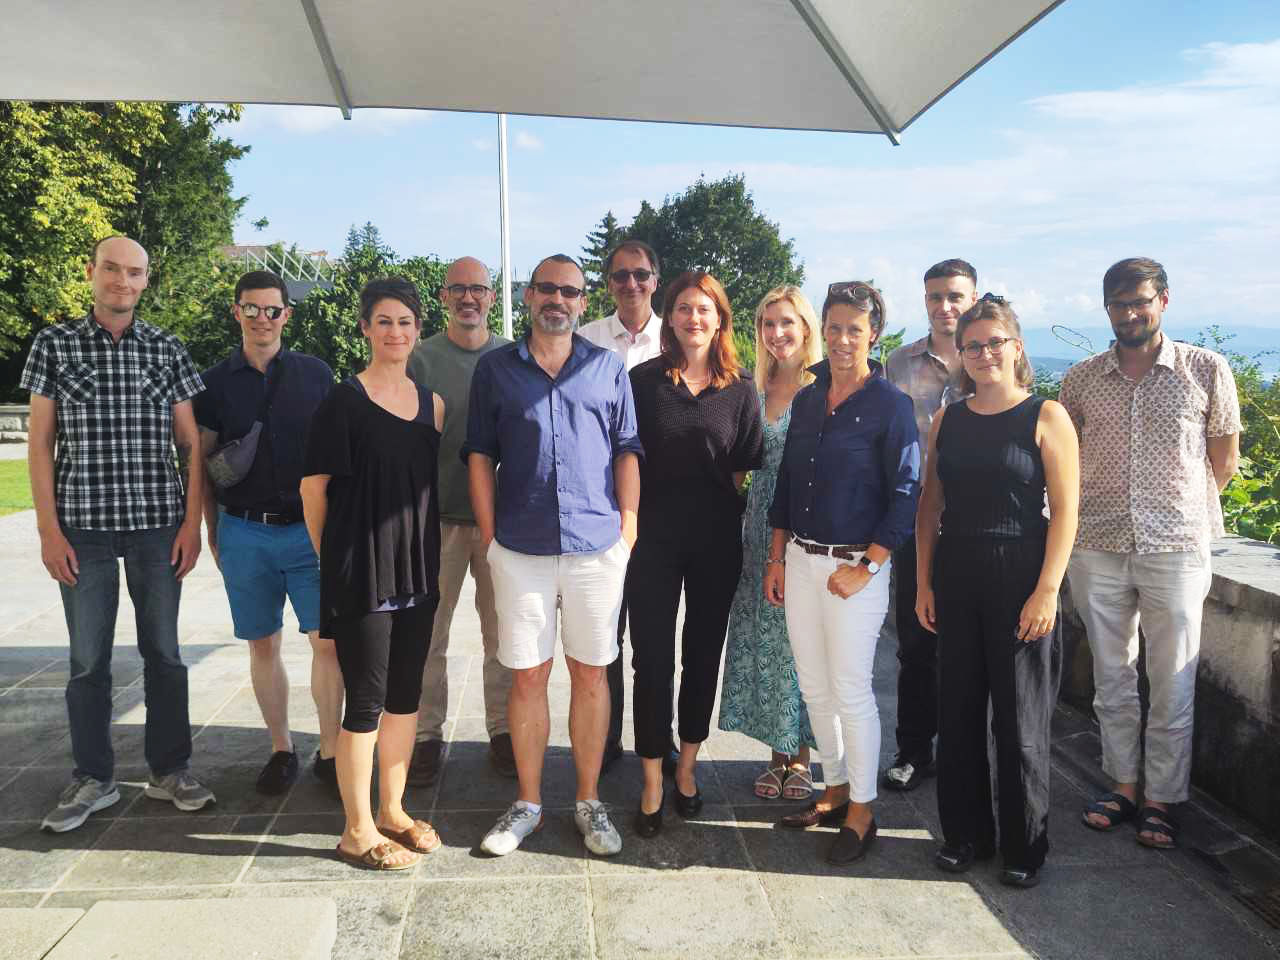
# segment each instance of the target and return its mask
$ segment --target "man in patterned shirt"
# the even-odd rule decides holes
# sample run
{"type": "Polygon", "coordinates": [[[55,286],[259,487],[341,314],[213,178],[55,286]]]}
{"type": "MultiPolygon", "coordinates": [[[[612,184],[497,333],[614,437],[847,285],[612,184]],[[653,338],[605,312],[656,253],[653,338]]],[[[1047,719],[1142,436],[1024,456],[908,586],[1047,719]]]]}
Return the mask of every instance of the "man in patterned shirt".
{"type": "Polygon", "coordinates": [[[1237,390],[1227,361],[1215,352],[1171,340],[1159,327],[1170,297],[1165,269],[1152,259],[1134,258],[1115,263],[1103,278],[1104,304],[1116,338],[1111,350],[1075,365],[1063,379],[1060,396],[1081,438],[1080,524],[1069,573],[1072,592],[1086,628],[1093,657],[1096,713],[1100,725],[1104,772],[1113,780],[1113,789],[1085,808],[1084,823],[1102,831],[1137,817],[1139,843],[1160,849],[1175,846],[1178,824],[1167,806],[1187,800],[1191,765],[1194,699],[1202,610],[1211,582],[1209,539],[1224,534],[1219,497],[1237,467],[1240,424],[1237,390]],[[1145,660],[1150,692],[1144,751],[1137,679],[1140,622],[1145,640],[1145,660]],[[1137,809],[1139,774],[1144,781],[1144,805],[1137,809]]]}
{"type": "MultiPolygon", "coordinates": [[[[904,791],[914,789],[924,777],[934,774],[933,742],[937,732],[937,634],[922,627],[915,612],[916,590],[916,550],[914,534],[895,553],[891,572],[894,586],[899,668],[897,710],[897,754],[884,776],[885,786],[904,791]]],[[[964,259],[948,259],[931,266],[924,275],[924,299],[930,328],[925,337],[893,350],[884,366],[888,380],[912,398],[919,436],[927,438],[934,415],[959,395],[951,377],[961,364],[954,338],[960,316],[976,303],[976,269],[964,259]]],[[[926,469],[922,450],[921,475],[926,469]]]]}
{"type": "Polygon", "coordinates": [[[87,267],[94,305],[86,316],[41,331],[35,338],[20,382],[31,394],[29,465],[43,564],[60,586],[69,635],[70,673],[66,693],[74,767],[72,779],[41,826],[59,833],[80,827],[90,814],[119,802],[111,740],[112,681],[110,668],[119,593],[118,557],[124,558],[127,587],[135,609],[138,646],[143,658],[146,707],[145,756],[151,772],[145,794],[190,812],[213,802],[215,797],[187,772],[191,750],[187,673],[178,651],[177,615],[182,579],[194,566],[199,554],[203,470],[188,470],[200,442],[190,399],[204,388],[184,346],[173,334],[134,319],[134,308],[148,281],[148,254],[136,241],[118,235],[98,242],[87,267]],[[175,443],[182,477],[174,462],[175,443]]]}

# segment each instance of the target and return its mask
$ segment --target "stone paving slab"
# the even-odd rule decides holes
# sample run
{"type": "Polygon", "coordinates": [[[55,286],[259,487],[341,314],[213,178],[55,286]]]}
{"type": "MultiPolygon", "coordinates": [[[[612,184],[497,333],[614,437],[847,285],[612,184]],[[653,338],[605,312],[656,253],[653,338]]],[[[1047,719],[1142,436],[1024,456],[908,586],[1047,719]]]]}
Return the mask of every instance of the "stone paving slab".
{"type": "Polygon", "coordinates": [[[268,898],[236,900],[101,901],[92,907],[48,955],[47,960],[170,960],[176,955],[198,956],[203,960],[246,960],[257,957],[275,960],[329,960],[336,937],[336,908],[333,900],[320,897],[268,898]]]}
{"type": "Polygon", "coordinates": [[[8,960],[41,960],[48,952],[85,913],[79,909],[47,909],[0,907],[0,942],[3,946],[3,956],[8,960]]]}

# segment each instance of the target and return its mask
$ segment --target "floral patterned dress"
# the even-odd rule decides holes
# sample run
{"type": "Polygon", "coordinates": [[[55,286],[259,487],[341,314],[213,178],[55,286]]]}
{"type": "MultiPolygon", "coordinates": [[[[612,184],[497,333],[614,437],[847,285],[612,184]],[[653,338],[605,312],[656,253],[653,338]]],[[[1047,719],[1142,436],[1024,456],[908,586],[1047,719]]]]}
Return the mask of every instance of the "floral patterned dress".
{"type": "Polygon", "coordinates": [[[790,405],[775,424],[769,422],[765,413],[765,397],[759,395],[765,436],[765,465],[753,473],[743,525],[743,570],[731,609],[718,727],[723,730],[740,732],[766,744],[779,753],[795,755],[802,745],[816,746],[806,708],[800,692],[783,609],[769,604],[763,596],[763,575],[769,542],[768,510],[772,501],[791,414],[790,405]]]}

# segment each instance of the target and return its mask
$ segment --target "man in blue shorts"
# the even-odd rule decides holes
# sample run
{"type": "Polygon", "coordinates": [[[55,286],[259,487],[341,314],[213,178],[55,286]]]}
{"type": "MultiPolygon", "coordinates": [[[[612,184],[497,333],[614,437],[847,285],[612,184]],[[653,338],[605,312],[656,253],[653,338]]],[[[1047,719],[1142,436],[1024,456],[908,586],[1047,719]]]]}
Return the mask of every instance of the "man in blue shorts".
{"type": "Polygon", "coordinates": [[[311,417],[335,382],[331,369],[322,360],[283,348],[281,336],[291,313],[285,281],[271,271],[253,271],[242,276],[235,287],[233,312],[242,329],[242,346],[202,375],[207,390],[196,399],[195,409],[204,457],[232,441],[249,437],[256,423],[261,423],[251,464],[242,478],[219,487],[217,471],[211,472],[203,504],[209,547],[223,574],[236,637],[248,641],[252,686],[271,738],[272,753],[256,782],[262,794],[281,794],[296,780],[299,766],[288,723],[289,682],[281,654],[284,600],[287,596],[313,650],[311,688],[319,718],[320,744],[314,767],[317,777],[336,785],[334,758],[343,698],[343,684],[332,640],[319,638],[319,564],[304,525],[299,491],[305,442],[311,417]]]}

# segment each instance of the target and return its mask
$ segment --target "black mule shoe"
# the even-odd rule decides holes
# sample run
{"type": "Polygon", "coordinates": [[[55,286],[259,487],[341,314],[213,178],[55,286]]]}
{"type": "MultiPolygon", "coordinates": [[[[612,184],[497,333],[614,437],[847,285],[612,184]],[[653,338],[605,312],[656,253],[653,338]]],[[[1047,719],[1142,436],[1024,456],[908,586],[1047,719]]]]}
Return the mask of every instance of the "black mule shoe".
{"type": "Polygon", "coordinates": [[[843,865],[856,862],[864,858],[877,836],[877,825],[873,819],[861,837],[854,829],[842,825],[837,836],[829,849],[826,859],[829,863],[843,865]]]}
{"type": "Polygon", "coordinates": [[[999,879],[1003,885],[1019,888],[1028,888],[1036,886],[1039,882],[1038,868],[1006,868],[1001,871],[999,879]]]}
{"type": "Polygon", "coordinates": [[[634,823],[634,829],[639,837],[649,839],[661,832],[663,825],[663,811],[665,804],[665,795],[657,810],[651,813],[644,813],[642,806],[638,807],[634,823]]]}
{"type": "Polygon", "coordinates": [[[779,821],[781,826],[794,829],[804,829],[815,826],[835,826],[843,824],[847,814],[849,803],[847,801],[824,812],[819,812],[815,803],[811,803],[805,808],[797,812],[785,815],[779,821]]]}
{"type": "Polygon", "coordinates": [[[695,794],[691,796],[684,795],[677,786],[674,792],[675,806],[678,813],[683,819],[688,819],[697,815],[703,809],[703,798],[700,791],[695,788],[695,794]]]}
{"type": "Polygon", "coordinates": [[[962,873],[968,871],[976,861],[990,859],[994,854],[994,849],[989,847],[980,848],[971,843],[945,844],[936,851],[934,857],[935,865],[941,870],[952,873],[962,873]]]}

